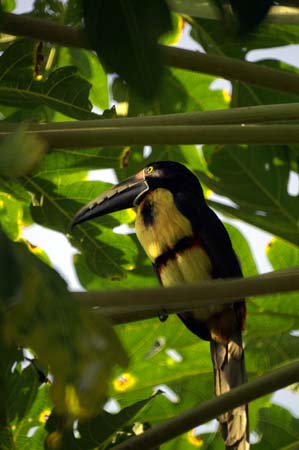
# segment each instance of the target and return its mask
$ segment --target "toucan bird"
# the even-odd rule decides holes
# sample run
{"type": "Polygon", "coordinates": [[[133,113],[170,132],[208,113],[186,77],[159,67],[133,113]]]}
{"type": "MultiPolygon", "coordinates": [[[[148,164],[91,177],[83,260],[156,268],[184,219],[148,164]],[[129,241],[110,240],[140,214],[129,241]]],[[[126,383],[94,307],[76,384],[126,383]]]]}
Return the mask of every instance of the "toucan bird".
{"type": "MultiPolygon", "coordinates": [[[[162,287],[172,286],[218,278],[241,277],[242,273],[238,260],[225,227],[217,216],[206,203],[200,183],[196,176],[183,165],[172,161],[152,162],[135,175],[118,184],[102,194],[80,210],[73,219],[72,226],[103,215],[135,206],[137,211],[135,228],[138,239],[152,263],[162,287]]],[[[183,323],[196,335],[202,339],[209,340],[214,370],[214,387],[216,395],[224,393],[246,381],[242,335],[245,318],[245,302],[241,300],[235,304],[204,307],[178,314],[183,323]]],[[[226,450],[249,450],[247,405],[243,405],[219,417],[226,450]]]]}

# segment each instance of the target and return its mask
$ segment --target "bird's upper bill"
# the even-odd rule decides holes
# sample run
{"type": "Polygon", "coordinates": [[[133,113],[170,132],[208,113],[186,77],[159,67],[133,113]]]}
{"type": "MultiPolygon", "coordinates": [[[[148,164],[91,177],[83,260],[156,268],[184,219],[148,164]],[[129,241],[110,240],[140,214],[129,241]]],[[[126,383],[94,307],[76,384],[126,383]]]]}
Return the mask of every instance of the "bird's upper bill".
{"type": "Polygon", "coordinates": [[[81,223],[100,216],[132,207],[137,205],[139,200],[143,194],[149,190],[149,185],[145,179],[144,170],[141,170],[135,175],[118,184],[106,191],[79,210],[73,219],[71,224],[71,228],[81,223]]]}

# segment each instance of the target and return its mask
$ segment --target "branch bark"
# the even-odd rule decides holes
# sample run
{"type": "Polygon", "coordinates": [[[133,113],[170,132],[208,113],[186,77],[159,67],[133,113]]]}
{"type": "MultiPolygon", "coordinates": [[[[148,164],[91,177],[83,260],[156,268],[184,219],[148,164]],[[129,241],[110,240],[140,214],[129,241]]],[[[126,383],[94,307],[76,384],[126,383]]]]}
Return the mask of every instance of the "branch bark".
{"type": "Polygon", "coordinates": [[[142,434],[126,441],[114,447],[114,450],[148,450],[158,446],[186,432],[191,429],[208,421],[236,407],[249,402],[294,383],[299,380],[299,362],[294,362],[284,367],[271,372],[234,389],[227,393],[206,402],[197,407],[183,413],[149,429],[142,434]]]}
{"type": "Polygon", "coordinates": [[[102,314],[106,315],[116,324],[125,323],[159,316],[165,314],[177,313],[188,310],[192,310],[199,306],[208,306],[235,302],[243,298],[277,293],[288,292],[299,290],[299,268],[294,268],[241,279],[215,280],[201,283],[200,285],[189,285],[170,288],[128,289],[111,291],[89,292],[73,292],[72,294],[75,300],[79,301],[82,307],[96,308],[102,314]]]}
{"type": "MultiPolygon", "coordinates": [[[[161,51],[165,60],[165,64],[183,69],[205,73],[222,77],[232,80],[236,80],[290,93],[299,94],[299,79],[298,75],[252,63],[238,60],[233,58],[223,56],[207,54],[171,47],[161,46],[161,51]]],[[[90,45],[83,30],[73,28],[50,22],[46,20],[38,19],[23,15],[16,15],[7,13],[2,16],[1,31],[10,34],[18,36],[24,36],[36,39],[48,41],[64,46],[90,49],[90,45]]]]}

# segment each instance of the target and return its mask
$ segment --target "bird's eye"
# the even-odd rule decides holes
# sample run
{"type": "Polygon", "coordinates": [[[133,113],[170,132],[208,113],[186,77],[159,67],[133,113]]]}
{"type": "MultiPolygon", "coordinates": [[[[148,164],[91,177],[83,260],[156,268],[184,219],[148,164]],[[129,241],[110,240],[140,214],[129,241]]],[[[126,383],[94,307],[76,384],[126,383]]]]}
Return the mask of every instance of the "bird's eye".
{"type": "Polygon", "coordinates": [[[146,170],[146,173],[147,175],[151,173],[154,169],[154,167],[153,166],[149,166],[146,170]]]}

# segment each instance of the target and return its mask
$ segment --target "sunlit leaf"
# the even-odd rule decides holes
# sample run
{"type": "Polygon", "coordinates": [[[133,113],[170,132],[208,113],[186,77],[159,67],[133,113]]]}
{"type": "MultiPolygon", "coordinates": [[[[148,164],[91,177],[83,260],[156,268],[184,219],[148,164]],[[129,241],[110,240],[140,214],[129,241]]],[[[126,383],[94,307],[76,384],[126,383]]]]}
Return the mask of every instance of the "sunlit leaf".
{"type": "Polygon", "coordinates": [[[266,252],[267,256],[274,270],[290,268],[289,267],[299,266],[299,248],[296,246],[285,241],[281,239],[273,238],[271,242],[267,245],[266,252]]]}

